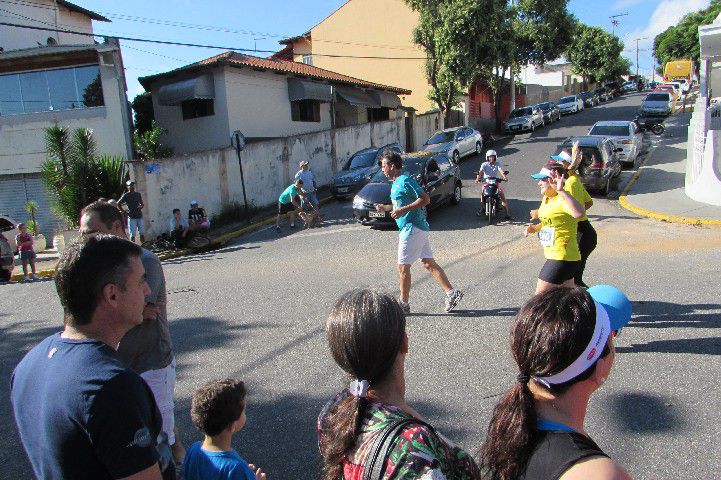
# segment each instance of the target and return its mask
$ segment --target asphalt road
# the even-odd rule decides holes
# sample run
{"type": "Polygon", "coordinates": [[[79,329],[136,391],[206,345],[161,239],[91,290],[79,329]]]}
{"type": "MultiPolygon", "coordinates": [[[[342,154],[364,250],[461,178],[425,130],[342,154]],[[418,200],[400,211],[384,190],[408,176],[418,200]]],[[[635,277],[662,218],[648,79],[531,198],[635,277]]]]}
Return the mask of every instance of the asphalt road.
{"type": "MultiPolygon", "coordinates": [[[[315,421],[321,407],[346,382],[328,354],[322,327],[330,305],[345,291],[359,287],[376,287],[396,293],[396,232],[365,229],[352,221],[349,203],[333,203],[324,208],[329,220],[319,229],[276,234],[271,228],[258,231],[219,251],[165,262],[171,324],[178,362],[177,421],[186,445],[200,438],[189,419],[189,402],[193,389],[209,379],[231,376],[245,380],[248,390],[248,424],[233,442],[244,458],[263,467],[273,479],[319,479],[315,421]]],[[[721,240],[717,230],[640,219],[619,207],[616,201],[597,198],[589,215],[599,234],[599,247],[588,262],[586,281],[590,284],[611,283],[625,290],[634,302],[634,318],[618,339],[616,363],[608,382],[592,397],[586,428],[599,445],[638,479],[716,478],[721,470],[719,376],[721,305],[718,298],[721,240]]],[[[566,136],[582,134],[598,119],[631,119],[642,98],[634,94],[565,118],[550,127],[497,142],[501,162],[509,168],[511,181],[506,187],[517,221],[488,227],[474,215],[480,193],[472,178],[481,161],[474,157],[463,161],[464,199],[459,206],[443,207],[430,215],[435,256],[455,285],[466,293],[456,313],[447,316],[442,310],[443,293],[418,264],[413,268],[412,313],[407,324],[411,347],[407,365],[407,395],[410,403],[442,432],[472,452],[480,446],[496,397],[515,382],[516,372],[508,351],[508,335],[516,310],[532,293],[544,257],[536,239],[522,237],[528,210],[538,207],[538,186],[527,176],[537,170],[566,136]]],[[[6,379],[25,351],[61,326],[61,311],[51,281],[0,286],[0,376],[6,379]]],[[[0,446],[2,478],[31,478],[31,471],[20,446],[11,415],[6,382],[0,394],[0,427],[7,438],[0,446]]]]}

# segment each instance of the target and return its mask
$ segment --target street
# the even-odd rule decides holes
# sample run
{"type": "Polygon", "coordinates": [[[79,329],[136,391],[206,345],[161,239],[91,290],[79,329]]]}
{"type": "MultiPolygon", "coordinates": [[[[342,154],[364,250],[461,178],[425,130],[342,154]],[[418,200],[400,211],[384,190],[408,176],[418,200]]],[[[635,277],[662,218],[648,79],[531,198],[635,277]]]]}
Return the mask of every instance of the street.
{"type": "MultiPolygon", "coordinates": [[[[353,288],[375,287],[397,294],[396,250],[397,231],[363,228],[352,219],[351,202],[332,202],[323,207],[328,220],[318,229],[276,233],[271,225],[216,251],[165,261],[171,330],[177,359],[176,422],[186,446],[201,438],[190,422],[190,398],[193,390],[211,378],[236,377],[247,383],[248,425],[234,440],[234,447],[249,461],[262,467],[272,479],[316,479],[321,475],[315,421],[322,407],[346,382],[329,355],[322,328],[329,308],[341,294],[353,288]]],[[[634,318],[617,339],[617,357],[611,377],[590,403],[586,429],[600,447],[637,479],[717,478],[721,463],[718,383],[721,352],[721,303],[718,299],[718,280],[721,269],[721,237],[717,229],[644,220],[621,208],[616,200],[596,196],[589,217],[599,234],[599,246],[589,259],[585,277],[588,284],[610,283],[624,290],[634,303],[634,318]]],[[[541,193],[529,175],[538,171],[559,144],[571,135],[584,135],[597,120],[631,120],[644,95],[632,94],[564,118],[548,127],[497,142],[499,161],[510,171],[508,184],[503,184],[516,220],[489,226],[475,215],[480,194],[474,180],[481,158],[471,157],[463,160],[464,198],[459,206],[445,206],[430,213],[431,239],[436,260],[465,295],[454,314],[443,314],[443,292],[419,264],[414,265],[408,328],[407,397],[410,404],[448,437],[474,454],[481,445],[495,400],[514,383],[517,372],[509,355],[508,336],[516,310],[532,295],[544,254],[535,237],[523,238],[529,210],[537,208],[541,193]]],[[[28,479],[33,475],[17,435],[9,402],[9,378],[14,367],[28,349],[61,327],[63,315],[51,280],[28,284],[0,284],[0,373],[6,382],[1,394],[0,427],[8,434],[0,449],[3,478],[28,479]]],[[[646,155],[660,139],[647,139],[646,155]]],[[[623,172],[621,187],[632,174],[623,172]]]]}

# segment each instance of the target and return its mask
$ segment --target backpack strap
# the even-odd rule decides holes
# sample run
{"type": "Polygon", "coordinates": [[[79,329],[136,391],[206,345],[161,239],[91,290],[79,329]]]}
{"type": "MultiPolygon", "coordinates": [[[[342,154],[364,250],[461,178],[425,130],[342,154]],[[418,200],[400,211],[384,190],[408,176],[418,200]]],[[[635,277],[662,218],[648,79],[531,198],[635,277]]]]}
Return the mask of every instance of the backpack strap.
{"type": "Polygon", "coordinates": [[[364,470],[363,480],[382,480],[389,455],[393,447],[394,441],[399,434],[410,426],[415,425],[425,426],[434,433],[436,433],[432,426],[416,418],[408,418],[395,421],[386,426],[373,442],[364,470]]]}

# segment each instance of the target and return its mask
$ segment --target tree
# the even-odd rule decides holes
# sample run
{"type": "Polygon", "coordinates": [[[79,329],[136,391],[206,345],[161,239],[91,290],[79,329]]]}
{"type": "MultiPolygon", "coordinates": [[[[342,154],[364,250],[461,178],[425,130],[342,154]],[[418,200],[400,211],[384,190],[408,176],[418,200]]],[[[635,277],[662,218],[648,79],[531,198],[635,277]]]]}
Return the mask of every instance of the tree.
{"type": "Polygon", "coordinates": [[[167,131],[162,128],[153,120],[150,129],[142,133],[136,130],[133,135],[133,140],[136,151],[139,158],[146,161],[151,160],[170,157],[173,153],[173,149],[164,145],[160,141],[160,136],[167,131]]]}
{"type": "Polygon", "coordinates": [[[613,80],[628,72],[630,63],[621,56],[624,46],[623,42],[617,37],[598,27],[577,23],[571,44],[566,52],[566,56],[572,65],[573,72],[583,77],[585,83],[589,83],[594,81],[613,80]]]}
{"type": "Polygon", "coordinates": [[[698,26],[711,24],[721,12],[721,0],[712,0],[709,7],[700,11],[688,14],[681,19],[678,24],[669,28],[655,37],[654,41],[653,52],[660,65],[658,73],[662,74],[666,63],[673,60],[690,59],[694,62],[697,76],[700,68],[700,42],[698,32],[698,26]]]}
{"type": "Polygon", "coordinates": [[[135,131],[141,133],[149,131],[152,127],[152,123],[154,119],[154,115],[151,92],[143,92],[143,93],[136,95],[131,104],[134,114],[134,121],[135,131]]]}

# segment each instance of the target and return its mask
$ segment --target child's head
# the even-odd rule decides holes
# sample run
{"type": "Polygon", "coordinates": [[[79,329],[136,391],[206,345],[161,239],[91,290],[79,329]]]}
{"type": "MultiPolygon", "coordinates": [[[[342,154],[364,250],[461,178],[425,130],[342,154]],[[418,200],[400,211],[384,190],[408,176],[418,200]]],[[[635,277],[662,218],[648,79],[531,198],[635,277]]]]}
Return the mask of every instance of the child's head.
{"type": "Polygon", "coordinates": [[[245,388],[243,382],[232,379],[211,381],[198,389],[193,394],[191,406],[191,418],[194,425],[207,436],[215,437],[230,427],[232,433],[240,431],[246,422],[245,407],[245,388]]]}
{"type": "Polygon", "coordinates": [[[20,223],[17,225],[17,229],[23,234],[24,234],[27,232],[27,228],[25,224],[24,223],[20,223]]]}
{"type": "Polygon", "coordinates": [[[172,212],[175,217],[180,217],[181,213],[180,209],[178,208],[174,208],[172,212]]]}
{"type": "Polygon", "coordinates": [[[299,178],[294,181],[295,186],[301,188],[303,187],[303,183],[302,179],[299,178]]]}

